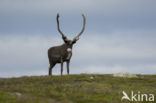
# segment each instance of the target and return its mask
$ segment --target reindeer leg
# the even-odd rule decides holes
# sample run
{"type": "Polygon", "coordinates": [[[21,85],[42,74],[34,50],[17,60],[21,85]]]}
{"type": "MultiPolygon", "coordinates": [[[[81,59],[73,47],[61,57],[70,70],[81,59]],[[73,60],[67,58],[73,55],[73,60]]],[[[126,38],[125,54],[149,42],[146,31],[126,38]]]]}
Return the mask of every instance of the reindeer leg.
{"type": "Polygon", "coordinates": [[[69,76],[69,65],[70,61],[65,62],[67,63],[67,72],[69,76]]]}
{"type": "Polygon", "coordinates": [[[49,76],[53,75],[52,74],[52,69],[55,65],[55,63],[51,64],[50,63],[49,72],[49,76]]]}
{"type": "Polygon", "coordinates": [[[62,77],[63,69],[63,61],[61,57],[61,75],[62,77]]]}
{"type": "Polygon", "coordinates": [[[49,69],[49,76],[53,75],[52,74],[52,66],[50,64],[49,69]]]}

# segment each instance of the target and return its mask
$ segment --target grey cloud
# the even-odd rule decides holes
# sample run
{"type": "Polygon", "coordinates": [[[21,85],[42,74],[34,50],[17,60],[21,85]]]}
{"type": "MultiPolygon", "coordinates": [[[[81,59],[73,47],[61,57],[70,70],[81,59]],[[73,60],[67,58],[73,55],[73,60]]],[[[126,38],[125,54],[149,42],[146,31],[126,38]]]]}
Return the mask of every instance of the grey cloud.
{"type": "Polygon", "coordinates": [[[72,11],[70,12],[84,10],[97,12],[98,11],[102,11],[109,14],[110,13],[118,13],[118,11],[123,11],[120,13],[132,13],[136,12],[139,13],[143,13],[147,12],[150,13],[155,10],[155,1],[153,0],[149,1],[145,0],[129,1],[121,0],[113,1],[115,0],[95,0],[97,1],[91,0],[68,0],[68,2],[65,0],[28,0],[13,0],[15,1],[9,0],[1,0],[0,6],[1,10],[9,10],[14,9],[17,11],[24,10],[28,10],[33,11],[33,10],[42,12],[42,10],[45,11],[58,11],[56,10],[65,11],[72,11]]]}
{"type": "MultiPolygon", "coordinates": [[[[67,2],[64,0],[15,0],[1,0],[0,3],[0,77],[16,76],[29,75],[46,75],[48,70],[47,49],[52,46],[56,45],[60,45],[62,41],[57,31],[56,26],[56,13],[60,13],[61,17],[60,18],[61,28],[64,33],[70,38],[71,38],[80,31],[82,24],[82,19],[80,14],[84,12],[87,18],[87,23],[85,31],[78,42],[74,45],[73,50],[73,55],[71,65],[71,73],[105,73],[128,72],[137,73],[152,74],[156,73],[156,52],[155,54],[156,48],[155,46],[156,42],[156,30],[155,32],[156,24],[155,1],[139,0],[135,1],[129,0],[130,1],[120,0],[115,1],[113,0],[95,0],[97,1],[89,0],[70,0],[67,2]]],[[[54,69],[54,74],[60,74],[60,66],[56,65],[54,69]]]]}
{"type": "Polygon", "coordinates": [[[0,32],[3,33],[14,33],[12,32],[17,33],[21,32],[22,33],[35,32],[39,33],[42,32],[51,33],[55,33],[56,27],[56,14],[60,12],[61,16],[60,20],[62,21],[61,24],[63,31],[70,34],[79,32],[79,28],[81,28],[81,19],[80,14],[84,12],[87,17],[87,25],[86,30],[87,28],[90,32],[101,33],[106,33],[113,32],[117,30],[127,29],[128,30],[141,29],[145,29],[152,30],[156,28],[156,15],[155,10],[156,8],[155,3],[156,1],[152,0],[151,1],[143,0],[136,0],[138,1],[131,0],[127,1],[123,0],[116,0],[118,1],[110,0],[95,0],[97,1],[89,0],[68,0],[68,3],[64,0],[29,0],[1,0],[0,3],[0,32]]]}
{"type": "MultiPolygon", "coordinates": [[[[112,73],[119,72],[124,71],[122,72],[143,73],[145,74],[150,73],[156,73],[156,56],[155,49],[156,51],[155,44],[155,36],[145,34],[143,35],[139,35],[138,32],[128,32],[127,34],[119,32],[108,35],[104,35],[98,34],[90,35],[86,33],[82,36],[78,42],[74,45],[73,50],[73,55],[71,65],[71,73],[112,73]]],[[[0,76],[16,76],[17,73],[18,76],[25,75],[39,75],[37,74],[45,75],[47,74],[48,66],[47,49],[52,46],[59,45],[63,42],[60,37],[48,36],[39,35],[29,36],[24,35],[22,36],[11,36],[7,35],[7,36],[2,35],[0,41],[0,49],[1,47],[0,56],[0,60],[1,64],[0,66],[1,70],[0,70],[2,74],[0,76]]],[[[58,64],[54,69],[54,74],[59,74],[59,66],[58,64]]],[[[152,33],[155,34],[155,32],[152,33]]]]}

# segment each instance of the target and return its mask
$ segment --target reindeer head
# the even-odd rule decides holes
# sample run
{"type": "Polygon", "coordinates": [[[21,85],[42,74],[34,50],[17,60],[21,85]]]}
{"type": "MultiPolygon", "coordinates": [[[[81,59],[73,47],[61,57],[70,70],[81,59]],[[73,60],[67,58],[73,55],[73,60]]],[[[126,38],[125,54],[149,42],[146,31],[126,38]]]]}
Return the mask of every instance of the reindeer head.
{"type": "Polygon", "coordinates": [[[59,32],[62,36],[62,38],[65,44],[68,44],[66,45],[70,48],[72,48],[72,46],[75,42],[76,44],[76,42],[79,38],[80,36],[84,31],[86,22],[86,18],[85,18],[84,14],[82,14],[83,20],[83,26],[81,32],[74,37],[73,40],[69,40],[62,32],[60,29],[59,22],[59,14],[57,14],[57,19],[56,17],[57,21],[57,27],[59,32]]]}

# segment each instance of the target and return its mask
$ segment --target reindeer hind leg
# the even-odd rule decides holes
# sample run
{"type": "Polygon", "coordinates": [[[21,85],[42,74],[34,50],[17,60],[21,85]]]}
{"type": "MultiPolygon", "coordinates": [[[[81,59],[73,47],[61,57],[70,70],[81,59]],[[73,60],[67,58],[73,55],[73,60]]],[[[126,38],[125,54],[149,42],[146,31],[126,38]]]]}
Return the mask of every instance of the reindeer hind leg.
{"type": "Polygon", "coordinates": [[[52,74],[52,69],[55,65],[57,63],[51,63],[49,67],[49,76],[53,75],[52,74]]]}

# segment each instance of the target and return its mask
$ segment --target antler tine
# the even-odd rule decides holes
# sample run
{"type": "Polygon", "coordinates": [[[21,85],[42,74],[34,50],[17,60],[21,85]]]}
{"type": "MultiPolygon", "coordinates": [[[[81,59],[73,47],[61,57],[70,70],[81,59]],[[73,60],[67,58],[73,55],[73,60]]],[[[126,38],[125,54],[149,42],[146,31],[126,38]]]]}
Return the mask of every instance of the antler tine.
{"type": "Polygon", "coordinates": [[[62,32],[60,29],[59,20],[59,14],[57,14],[57,28],[59,32],[62,36],[63,39],[67,39],[67,38],[62,32]]]}
{"type": "Polygon", "coordinates": [[[77,36],[73,38],[73,41],[78,40],[80,36],[84,31],[86,23],[86,18],[84,14],[82,14],[83,20],[83,26],[81,31],[77,36]]]}

